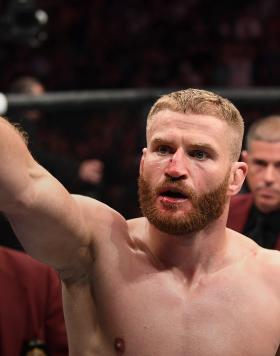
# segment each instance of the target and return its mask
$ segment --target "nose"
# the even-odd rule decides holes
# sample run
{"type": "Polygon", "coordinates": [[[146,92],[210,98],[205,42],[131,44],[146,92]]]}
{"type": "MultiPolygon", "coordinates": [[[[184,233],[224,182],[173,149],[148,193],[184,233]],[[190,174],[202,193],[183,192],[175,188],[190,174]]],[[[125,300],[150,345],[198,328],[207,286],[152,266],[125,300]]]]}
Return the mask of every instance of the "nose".
{"type": "Polygon", "coordinates": [[[275,166],[274,168],[273,164],[269,164],[269,166],[268,164],[265,170],[264,176],[264,180],[268,186],[269,185],[270,185],[274,183],[275,179],[275,173],[276,175],[275,166]]]}
{"type": "Polygon", "coordinates": [[[165,175],[174,180],[185,179],[187,178],[186,162],[186,158],[185,153],[183,149],[180,148],[176,150],[176,151],[171,157],[166,167],[165,171],[165,175]]]}

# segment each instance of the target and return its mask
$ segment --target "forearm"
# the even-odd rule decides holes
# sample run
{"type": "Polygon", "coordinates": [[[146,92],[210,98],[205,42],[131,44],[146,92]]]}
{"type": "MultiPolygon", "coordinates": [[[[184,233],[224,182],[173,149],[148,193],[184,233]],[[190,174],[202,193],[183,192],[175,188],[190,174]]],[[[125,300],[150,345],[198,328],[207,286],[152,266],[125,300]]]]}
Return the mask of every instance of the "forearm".
{"type": "Polygon", "coordinates": [[[73,256],[78,255],[79,248],[86,244],[87,233],[83,229],[82,217],[77,203],[61,184],[33,159],[27,148],[23,138],[17,130],[4,119],[0,119],[0,209],[7,217],[21,242],[28,253],[58,269],[64,268],[70,259],[75,264],[73,256]]]}
{"type": "Polygon", "coordinates": [[[27,203],[27,198],[32,198],[25,193],[28,189],[30,182],[30,177],[32,176],[35,165],[36,167],[36,163],[32,158],[27,148],[24,138],[15,127],[2,118],[0,118],[0,210],[4,212],[4,213],[21,205],[21,203],[27,203]]]}

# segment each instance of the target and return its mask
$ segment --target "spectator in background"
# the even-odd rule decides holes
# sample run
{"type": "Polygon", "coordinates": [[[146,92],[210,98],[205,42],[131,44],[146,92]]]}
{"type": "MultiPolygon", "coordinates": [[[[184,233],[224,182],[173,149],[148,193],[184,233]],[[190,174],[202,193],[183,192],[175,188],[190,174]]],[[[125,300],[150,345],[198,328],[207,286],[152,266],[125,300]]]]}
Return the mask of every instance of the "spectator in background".
{"type": "Polygon", "coordinates": [[[51,356],[68,356],[67,340],[64,319],[62,310],[61,291],[60,282],[55,272],[47,266],[33,259],[24,253],[0,247],[0,285],[1,289],[0,300],[0,355],[7,356],[27,356],[38,355],[42,356],[46,355],[51,356]],[[42,353],[35,353],[35,349],[39,352],[42,353]]]}
{"type": "Polygon", "coordinates": [[[260,245],[267,248],[276,249],[280,249],[280,116],[269,116],[255,122],[249,129],[246,139],[246,149],[242,153],[242,158],[248,165],[247,184],[250,192],[232,197],[230,207],[228,221],[228,227],[229,227],[250,237],[260,245]]]}
{"type": "MultiPolygon", "coordinates": [[[[11,117],[11,120],[15,122],[19,122],[30,138],[29,148],[34,156],[40,164],[53,174],[56,178],[60,180],[65,187],[71,192],[76,192],[83,183],[89,184],[93,185],[94,197],[97,197],[98,193],[98,189],[103,177],[103,164],[100,160],[94,159],[90,159],[78,162],[65,157],[58,156],[49,152],[39,145],[36,135],[36,123],[41,119],[42,115],[40,111],[36,110],[28,110],[18,116],[11,117]]],[[[45,91],[43,84],[35,78],[26,76],[27,77],[20,77],[12,83],[10,90],[13,93],[35,95],[42,95],[45,91]]]]}

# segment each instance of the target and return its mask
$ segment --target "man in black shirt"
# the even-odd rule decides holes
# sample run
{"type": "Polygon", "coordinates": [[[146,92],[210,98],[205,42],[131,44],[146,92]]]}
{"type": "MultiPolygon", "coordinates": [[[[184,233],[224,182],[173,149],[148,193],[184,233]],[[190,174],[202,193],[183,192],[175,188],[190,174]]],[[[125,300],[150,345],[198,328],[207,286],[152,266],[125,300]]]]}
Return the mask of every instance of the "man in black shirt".
{"type": "Polygon", "coordinates": [[[246,139],[246,149],[242,153],[242,158],[248,165],[247,184],[250,192],[245,194],[241,194],[232,198],[230,208],[227,226],[250,237],[260,245],[266,248],[280,249],[280,116],[274,115],[256,121],[249,129],[246,139]]]}

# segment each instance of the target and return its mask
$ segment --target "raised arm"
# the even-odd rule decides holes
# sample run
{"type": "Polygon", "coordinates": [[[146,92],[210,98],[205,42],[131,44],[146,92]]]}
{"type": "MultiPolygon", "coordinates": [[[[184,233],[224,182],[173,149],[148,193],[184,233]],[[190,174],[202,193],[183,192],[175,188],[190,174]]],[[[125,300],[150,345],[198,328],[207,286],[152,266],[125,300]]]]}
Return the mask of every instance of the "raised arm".
{"type": "Polygon", "coordinates": [[[102,233],[99,221],[106,220],[111,214],[110,209],[95,200],[89,198],[70,195],[62,185],[33,159],[27,148],[23,137],[13,126],[4,119],[0,117],[0,209],[7,217],[20,240],[27,252],[36,258],[51,265],[58,270],[65,271],[73,269],[78,272],[79,268],[91,258],[92,230],[96,234],[102,233]],[[96,221],[96,230],[92,229],[92,218],[97,210],[99,215],[96,221]],[[90,214],[91,224],[87,223],[90,214]]]}

